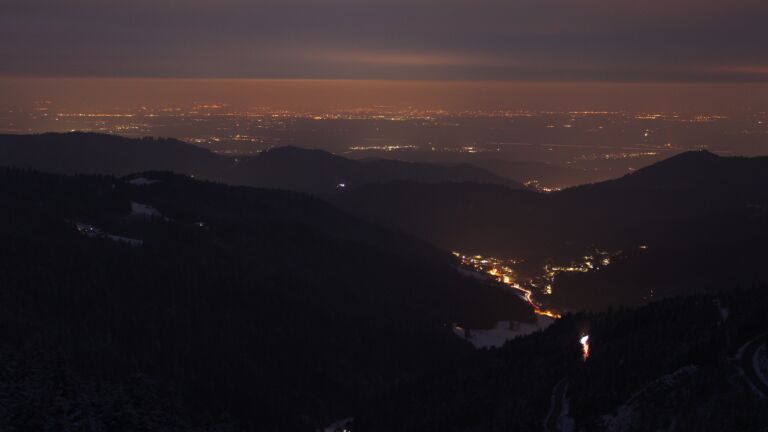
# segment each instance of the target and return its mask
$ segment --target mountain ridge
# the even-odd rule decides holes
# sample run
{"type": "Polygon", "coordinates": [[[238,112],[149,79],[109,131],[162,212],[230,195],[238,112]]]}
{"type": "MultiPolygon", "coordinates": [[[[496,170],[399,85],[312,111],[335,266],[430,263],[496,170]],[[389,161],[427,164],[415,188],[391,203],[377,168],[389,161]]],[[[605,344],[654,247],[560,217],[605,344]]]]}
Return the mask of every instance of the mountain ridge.
{"type": "Polygon", "coordinates": [[[144,171],[170,171],[228,184],[285,189],[308,193],[331,193],[340,187],[357,187],[365,184],[403,179],[430,182],[453,181],[467,181],[502,184],[514,188],[525,188],[520,184],[477,167],[459,166],[445,166],[425,163],[417,164],[393,160],[361,161],[350,159],[321,150],[289,146],[270,149],[254,156],[236,157],[222,156],[176,139],[154,138],[133,139],[101,134],[74,132],[65,134],[51,133],[35,135],[0,135],[0,164],[63,174],[94,174],[123,175],[144,171]]]}
{"type": "MultiPolygon", "coordinates": [[[[7,420],[5,408],[13,405],[16,414],[48,412],[49,405],[6,390],[10,384],[6,352],[21,356],[23,364],[51,357],[59,364],[53,369],[87,382],[101,382],[104,389],[120,388],[138,372],[175,397],[166,401],[185,408],[179,412],[199,427],[232,417],[243,430],[314,430],[353,411],[377,394],[471,355],[472,347],[451,332],[452,322],[483,329],[501,320],[530,322],[535,318],[528,304],[509,291],[458,273],[451,256],[417,239],[395,233],[349,215],[318,198],[287,191],[223,185],[168,173],[142,173],[126,177],[83,175],[67,176],[4,168],[0,172],[0,327],[0,399],[0,422],[7,420]]],[[[149,390],[136,389],[137,406],[162,398],[149,390]]],[[[104,420],[118,425],[132,420],[128,417],[104,420]]]]}
{"type": "Polygon", "coordinates": [[[695,152],[680,155],[617,179],[546,194],[478,184],[423,184],[400,182],[368,186],[329,198],[339,206],[362,217],[425,239],[442,248],[469,254],[519,259],[539,268],[548,262],[571,262],[597,249],[631,256],[633,260],[615,260],[618,265],[596,272],[563,275],[554,281],[554,295],[546,297],[567,309],[616,307],[646,302],[655,297],[707,291],[720,287],[768,282],[768,273],[757,264],[768,257],[761,246],[768,238],[768,158],[722,157],[706,153],[695,152]],[[635,252],[642,246],[645,252],[639,257],[635,252]]]}

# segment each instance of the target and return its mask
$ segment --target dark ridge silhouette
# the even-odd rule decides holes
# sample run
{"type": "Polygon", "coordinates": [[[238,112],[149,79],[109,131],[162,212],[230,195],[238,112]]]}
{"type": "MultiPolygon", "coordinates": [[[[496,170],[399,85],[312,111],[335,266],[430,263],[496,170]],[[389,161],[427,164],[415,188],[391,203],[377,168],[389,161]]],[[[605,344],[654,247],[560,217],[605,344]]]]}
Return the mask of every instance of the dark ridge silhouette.
{"type": "Polygon", "coordinates": [[[157,139],[153,138],[129,139],[116,136],[90,133],[48,133],[37,135],[0,135],[0,164],[4,166],[33,169],[46,172],[66,174],[101,174],[122,175],[149,170],[175,171],[186,174],[207,177],[228,165],[228,160],[203,149],[172,139],[157,139]]]}
{"type": "MultiPolygon", "coordinates": [[[[439,164],[447,166],[468,163],[502,177],[514,180],[521,184],[536,180],[538,187],[562,188],[608,180],[626,174],[626,168],[623,163],[615,165],[595,163],[593,167],[581,167],[563,162],[545,162],[530,160],[519,160],[523,155],[514,156],[504,151],[495,151],[491,152],[481,151],[474,153],[438,151],[411,149],[404,151],[361,151],[355,152],[355,156],[366,157],[375,157],[380,156],[392,159],[439,164]]],[[[642,164],[649,164],[653,162],[646,160],[634,160],[642,164]]],[[[583,165],[591,165],[589,162],[583,165]]]]}
{"type": "Polygon", "coordinates": [[[420,236],[448,249],[459,248],[498,253],[519,254],[538,244],[558,248],[557,243],[594,243],[607,242],[615,245],[660,240],[661,229],[664,234],[683,225],[700,226],[726,214],[740,213],[745,217],[758,211],[768,198],[768,158],[725,158],[706,153],[695,152],[682,154],[616,180],[577,187],[549,194],[515,190],[493,185],[444,183],[438,184],[420,184],[401,182],[368,186],[331,197],[332,201],[360,215],[420,236]]]}
{"type": "MultiPolygon", "coordinates": [[[[65,176],[4,169],[0,170],[0,324],[1,352],[26,352],[45,366],[45,356],[60,357],[64,369],[88,382],[104,381],[107,388],[132,386],[130,377],[138,372],[152,382],[142,397],[171,392],[181,398],[167,400],[183,407],[181,420],[199,425],[232,417],[247,430],[312,430],[346,416],[378,394],[424,374],[447,367],[473,349],[452,333],[451,323],[490,328],[499,320],[532,321],[534,313],[513,292],[458,274],[452,256],[416,239],[394,233],[350,216],[317,199],[290,192],[226,186],[166,173],[144,173],[121,179],[109,176],[65,176]]],[[[0,371],[0,394],[6,384],[0,371]]]]}
{"type": "Polygon", "coordinates": [[[600,289],[609,289],[607,284],[596,283],[601,274],[573,276],[574,281],[561,281],[566,287],[553,297],[569,308],[600,307],[649,301],[653,282],[628,276],[657,269],[655,283],[665,278],[664,285],[675,285],[675,290],[656,290],[656,296],[713,289],[730,280],[732,285],[768,281],[767,271],[758,263],[768,257],[762,246],[768,239],[768,158],[720,157],[707,152],[688,152],[615,180],[544,194],[479,184],[420,184],[400,182],[368,186],[329,198],[338,205],[362,217],[423,238],[446,249],[504,257],[524,258],[534,262],[549,258],[567,259],[581,256],[593,247],[615,251],[634,251],[641,245],[649,245],[652,255],[658,253],[672,260],[652,269],[628,268],[622,277],[615,275],[610,280],[610,286],[617,286],[615,295],[599,294],[600,289]],[[702,255],[696,251],[709,251],[705,259],[687,259],[702,255]],[[581,285],[583,289],[568,291],[568,285],[581,285]],[[677,261],[672,251],[683,257],[677,261]]]}
{"type": "Polygon", "coordinates": [[[58,134],[50,133],[39,135],[0,135],[0,165],[32,169],[61,174],[99,174],[124,175],[136,172],[157,170],[192,175],[198,178],[240,185],[275,188],[312,193],[331,193],[339,188],[355,188],[366,184],[396,180],[407,180],[423,182],[464,181],[501,184],[515,188],[523,188],[521,184],[470,165],[448,166],[387,160],[355,161],[320,150],[311,150],[294,147],[283,147],[272,149],[256,156],[235,158],[220,156],[198,147],[173,139],[132,139],[92,133],[76,133],[58,134]]]}
{"type": "Polygon", "coordinates": [[[255,157],[241,159],[237,168],[229,173],[228,183],[263,186],[318,193],[330,193],[340,189],[347,190],[368,184],[402,180],[432,183],[445,181],[502,184],[509,187],[522,188],[518,183],[496,176],[476,167],[466,164],[447,166],[379,159],[365,160],[351,160],[320,150],[310,150],[293,147],[279,147],[265,152],[255,157]]]}
{"type": "Polygon", "coordinates": [[[652,190],[657,189],[681,191],[688,191],[705,189],[733,189],[746,187],[751,189],[756,184],[766,184],[768,180],[768,173],[764,170],[768,163],[768,157],[722,157],[705,150],[682,153],[617,179],[591,185],[572,188],[572,192],[593,188],[612,189],[652,190]]]}

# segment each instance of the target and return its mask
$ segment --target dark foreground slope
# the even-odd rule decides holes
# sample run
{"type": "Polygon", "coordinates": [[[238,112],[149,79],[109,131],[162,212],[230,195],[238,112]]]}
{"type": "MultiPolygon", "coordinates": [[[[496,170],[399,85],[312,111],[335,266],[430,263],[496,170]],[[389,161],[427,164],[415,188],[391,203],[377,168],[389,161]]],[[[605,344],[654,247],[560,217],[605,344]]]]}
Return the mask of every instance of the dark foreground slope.
{"type": "Polygon", "coordinates": [[[525,319],[526,310],[515,298],[458,276],[444,256],[423,243],[360,222],[319,201],[296,194],[221,186],[162,173],[128,178],[44,175],[10,170],[0,175],[0,430],[86,430],[211,431],[314,430],[337,419],[354,417],[352,431],[526,431],[549,430],[621,431],[761,431],[768,427],[768,392],[754,366],[766,355],[762,337],[768,329],[768,289],[762,287],[665,300],[637,309],[565,316],[545,331],[510,342],[499,350],[473,351],[442,325],[452,319],[473,326],[486,319],[525,319]],[[583,362],[579,338],[590,335],[591,356],[583,362]]]}
{"type": "Polygon", "coordinates": [[[401,389],[357,417],[352,431],[614,431],[761,431],[768,427],[768,389],[752,372],[755,352],[768,371],[768,353],[755,348],[765,343],[768,326],[768,290],[764,287],[724,294],[663,300],[638,309],[596,314],[567,315],[544,332],[510,342],[501,349],[479,355],[447,374],[438,374],[401,389]],[[584,362],[578,340],[586,333],[590,336],[591,354],[584,362]]]}
{"type": "Polygon", "coordinates": [[[0,135],[0,166],[28,168],[46,172],[66,174],[96,174],[123,175],[143,171],[160,170],[192,175],[198,178],[238,185],[275,188],[311,193],[331,193],[341,186],[352,188],[372,183],[402,180],[425,182],[470,182],[502,184],[512,188],[523,188],[519,183],[467,164],[450,166],[377,159],[360,161],[349,159],[323,151],[288,147],[276,148],[252,157],[224,157],[175,139],[130,139],[116,136],[86,133],[61,134],[49,133],[38,135],[0,135]]]}
{"type": "Polygon", "coordinates": [[[179,430],[190,425],[229,424],[252,430],[312,430],[337,418],[347,417],[375,396],[431,372],[448,368],[472,350],[449,332],[448,322],[485,327],[498,319],[531,320],[531,311],[515,296],[458,275],[446,255],[421,242],[354,219],[320,201],[293,193],[223,186],[168,174],[146,174],[138,180],[90,176],[70,177],[8,170],[0,171],[0,363],[0,430],[52,429],[67,430],[88,424],[96,430],[179,430]]]}

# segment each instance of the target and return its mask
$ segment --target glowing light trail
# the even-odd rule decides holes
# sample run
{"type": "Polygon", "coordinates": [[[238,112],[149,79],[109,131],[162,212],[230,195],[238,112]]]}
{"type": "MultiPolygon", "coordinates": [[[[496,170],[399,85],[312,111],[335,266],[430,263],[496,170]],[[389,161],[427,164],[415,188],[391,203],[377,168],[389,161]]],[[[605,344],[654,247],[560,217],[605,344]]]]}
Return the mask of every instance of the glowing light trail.
{"type": "Polygon", "coordinates": [[[524,300],[530,304],[536,314],[553,318],[557,319],[561,317],[560,315],[552,311],[544,309],[533,300],[532,295],[532,291],[524,288],[518,284],[514,282],[507,282],[507,279],[504,279],[504,283],[505,283],[512,288],[522,292],[524,300]]]}
{"type": "Polygon", "coordinates": [[[536,314],[557,319],[562,316],[553,311],[544,309],[534,301],[532,291],[523,287],[515,280],[514,271],[499,260],[495,258],[485,258],[479,255],[471,256],[467,256],[455,251],[452,253],[460,259],[462,264],[473,268],[477,271],[483,272],[500,282],[521,293],[521,298],[531,306],[536,314]]]}
{"type": "Polygon", "coordinates": [[[580,339],[580,343],[582,346],[583,356],[583,360],[586,361],[589,357],[590,353],[589,336],[590,335],[585,335],[580,339]]]}

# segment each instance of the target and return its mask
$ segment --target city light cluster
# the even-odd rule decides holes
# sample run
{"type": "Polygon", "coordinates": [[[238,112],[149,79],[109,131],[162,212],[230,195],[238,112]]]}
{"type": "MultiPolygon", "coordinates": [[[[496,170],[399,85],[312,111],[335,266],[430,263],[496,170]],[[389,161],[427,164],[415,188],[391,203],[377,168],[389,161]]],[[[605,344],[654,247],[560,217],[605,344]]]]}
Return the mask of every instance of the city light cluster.
{"type": "Polygon", "coordinates": [[[511,259],[504,259],[479,255],[467,255],[454,251],[453,253],[460,261],[462,265],[495,281],[515,290],[522,299],[529,303],[537,314],[554,318],[561,318],[558,312],[546,308],[534,298],[534,294],[544,296],[552,295],[556,277],[562,273],[585,273],[599,270],[611,264],[614,257],[622,253],[595,249],[592,253],[583,256],[566,265],[545,264],[542,268],[541,273],[536,276],[523,278],[515,270],[515,266],[521,264],[521,260],[511,259]]]}
{"type": "Polygon", "coordinates": [[[517,264],[518,261],[511,259],[504,260],[491,257],[484,257],[480,255],[469,256],[456,252],[452,253],[461,260],[462,265],[473,268],[473,270],[486,275],[496,281],[514,289],[523,300],[530,304],[536,314],[553,318],[560,318],[560,314],[554,311],[546,309],[534,300],[532,290],[525,288],[519,283],[515,272],[511,265],[517,264]]]}

